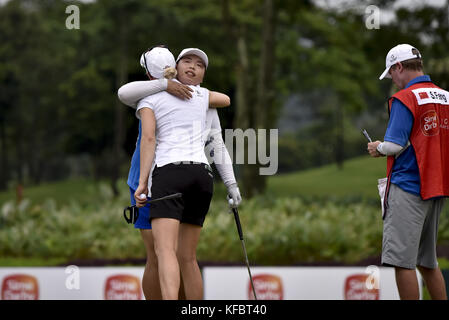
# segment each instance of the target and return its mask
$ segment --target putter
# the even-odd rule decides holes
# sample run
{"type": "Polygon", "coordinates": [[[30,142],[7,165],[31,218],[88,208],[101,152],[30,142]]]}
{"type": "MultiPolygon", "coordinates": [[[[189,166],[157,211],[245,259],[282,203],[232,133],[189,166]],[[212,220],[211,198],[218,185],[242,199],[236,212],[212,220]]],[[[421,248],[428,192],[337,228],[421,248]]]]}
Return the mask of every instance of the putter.
{"type": "MultiPolygon", "coordinates": [[[[138,207],[135,205],[131,206],[129,206],[125,208],[123,214],[125,219],[128,224],[132,223],[133,224],[137,221],[139,214],[138,207]],[[129,217],[127,214],[128,210],[129,212],[129,217]]],[[[154,199],[147,200],[146,204],[150,203],[153,203],[159,201],[168,200],[182,197],[182,193],[177,193],[173,194],[158,198],[154,199]]]]}
{"type": "Polygon", "coordinates": [[[255,300],[258,300],[257,297],[255,289],[251,272],[248,257],[244,240],[243,233],[241,225],[237,208],[235,208],[231,207],[232,212],[233,212],[238,232],[241,242],[245,258],[245,260],[249,275],[253,293],[255,300]]]}

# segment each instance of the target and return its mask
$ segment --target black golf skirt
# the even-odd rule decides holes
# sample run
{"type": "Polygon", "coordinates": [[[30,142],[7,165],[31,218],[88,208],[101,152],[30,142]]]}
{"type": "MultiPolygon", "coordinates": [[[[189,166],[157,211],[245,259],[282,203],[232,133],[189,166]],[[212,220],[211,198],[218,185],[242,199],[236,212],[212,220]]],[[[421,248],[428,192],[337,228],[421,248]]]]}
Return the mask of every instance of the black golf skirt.
{"type": "Polygon", "coordinates": [[[152,175],[151,198],[155,199],[177,193],[182,193],[182,197],[178,198],[160,201],[151,204],[151,209],[150,220],[154,218],[171,218],[179,220],[182,223],[187,223],[195,225],[202,226],[209,208],[213,193],[213,179],[212,170],[208,164],[188,162],[183,162],[179,163],[171,163],[158,168],[156,165],[152,175]]]}

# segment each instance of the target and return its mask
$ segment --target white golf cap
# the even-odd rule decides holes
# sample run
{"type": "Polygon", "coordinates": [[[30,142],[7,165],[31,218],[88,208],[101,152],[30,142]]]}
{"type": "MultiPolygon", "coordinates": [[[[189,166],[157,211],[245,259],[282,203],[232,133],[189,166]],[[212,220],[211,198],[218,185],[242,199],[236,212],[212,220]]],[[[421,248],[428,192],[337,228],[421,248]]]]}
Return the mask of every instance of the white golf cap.
{"type": "Polygon", "coordinates": [[[183,57],[187,55],[195,55],[202,59],[205,65],[205,66],[207,70],[208,64],[208,57],[205,52],[197,48],[186,48],[185,50],[184,48],[178,56],[176,62],[180,62],[178,61],[183,57]]]}
{"type": "Polygon", "coordinates": [[[148,51],[141,55],[140,62],[141,66],[145,68],[153,77],[159,79],[164,77],[164,70],[169,67],[176,68],[176,63],[173,54],[166,48],[156,47],[148,51]]]}
{"type": "Polygon", "coordinates": [[[386,69],[379,78],[379,80],[386,78],[391,78],[389,71],[392,66],[399,62],[405,61],[406,60],[418,58],[422,59],[420,52],[414,47],[408,44],[399,44],[391,49],[388,53],[386,57],[386,69]]]}

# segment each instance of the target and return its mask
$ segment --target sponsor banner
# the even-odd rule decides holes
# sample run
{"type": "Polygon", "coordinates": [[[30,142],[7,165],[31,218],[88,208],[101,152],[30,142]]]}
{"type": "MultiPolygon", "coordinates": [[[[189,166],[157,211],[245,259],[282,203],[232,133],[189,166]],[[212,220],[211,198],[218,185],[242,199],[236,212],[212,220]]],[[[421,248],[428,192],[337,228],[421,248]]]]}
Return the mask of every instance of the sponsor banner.
{"type": "Polygon", "coordinates": [[[2,282],[1,291],[1,300],[39,300],[39,292],[38,283],[37,279],[33,276],[25,274],[12,274],[3,278],[2,282]]]}
{"type": "Polygon", "coordinates": [[[370,282],[367,282],[369,275],[367,274],[354,274],[346,277],[345,281],[344,294],[344,300],[380,300],[380,288],[378,287],[366,285],[370,282]]]}
{"type": "Polygon", "coordinates": [[[141,279],[136,276],[128,274],[112,275],[106,279],[104,300],[141,300],[142,298],[140,280],[141,279]]]}
{"type": "Polygon", "coordinates": [[[14,268],[0,268],[1,299],[20,300],[28,299],[59,300],[131,300],[144,299],[141,283],[144,267],[83,267],[69,266],[67,267],[48,267],[44,268],[36,267],[24,268],[20,267],[14,268]]]}
{"type": "MultiPolygon", "coordinates": [[[[282,299],[289,300],[340,300],[344,299],[359,300],[387,300],[400,299],[396,286],[394,268],[370,266],[368,267],[252,267],[251,271],[258,300],[282,299]]],[[[205,299],[222,300],[250,300],[254,298],[247,268],[243,267],[204,267],[203,272],[205,299]]],[[[421,289],[421,277],[417,272],[419,281],[421,289]]]]}
{"type": "MultiPolygon", "coordinates": [[[[279,276],[271,274],[258,274],[253,277],[253,281],[256,294],[258,299],[263,300],[283,300],[283,294],[284,290],[283,287],[282,280],[279,276]]],[[[251,301],[255,299],[253,290],[250,281],[248,281],[248,297],[251,301]]]]}
{"type": "MultiPolygon", "coordinates": [[[[144,267],[87,267],[67,266],[69,267],[25,268],[0,268],[0,298],[4,300],[30,300],[34,299],[51,300],[101,300],[105,299],[122,300],[144,299],[141,284],[144,267]]],[[[360,299],[376,300],[381,299],[399,299],[394,276],[394,269],[374,266],[364,267],[251,267],[256,297],[261,300],[360,299]]],[[[252,287],[246,267],[203,267],[203,274],[205,299],[212,300],[249,300],[254,299],[252,287]]],[[[419,282],[421,287],[421,279],[418,272],[419,282]]]]}

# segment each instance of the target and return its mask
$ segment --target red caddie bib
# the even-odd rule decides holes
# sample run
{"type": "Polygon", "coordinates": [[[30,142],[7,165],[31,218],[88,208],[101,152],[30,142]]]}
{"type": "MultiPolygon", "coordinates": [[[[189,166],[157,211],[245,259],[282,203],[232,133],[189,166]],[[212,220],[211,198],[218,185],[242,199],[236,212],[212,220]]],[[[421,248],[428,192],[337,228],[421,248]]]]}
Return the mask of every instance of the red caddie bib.
{"type": "MultiPolygon", "coordinates": [[[[398,92],[389,99],[389,107],[390,111],[394,97],[399,100],[412,112],[414,119],[413,125],[409,140],[415,151],[420,177],[421,199],[426,200],[434,197],[443,196],[449,196],[449,93],[430,82],[420,82],[398,92]]],[[[390,182],[390,180],[395,157],[390,155],[387,159],[387,174],[390,182]]]]}

